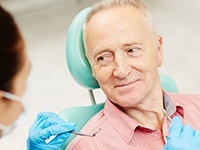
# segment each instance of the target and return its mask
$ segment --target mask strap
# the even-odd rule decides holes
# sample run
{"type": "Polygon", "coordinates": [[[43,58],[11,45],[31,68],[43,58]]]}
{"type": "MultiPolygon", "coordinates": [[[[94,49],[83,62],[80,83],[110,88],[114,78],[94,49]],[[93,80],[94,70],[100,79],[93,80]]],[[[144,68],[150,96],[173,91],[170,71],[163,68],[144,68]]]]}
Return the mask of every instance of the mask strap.
{"type": "Polygon", "coordinates": [[[13,94],[3,91],[2,94],[3,92],[3,97],[8,99],[11,100],[22,103],[22,99],[19,97],[13,94]]]}
{"type": "Polygon", "coordinates": [[[1,137],[6,135],[10,133],[15,127],[15,125],[9,125],[7,126],[0,124],[0,131],[1,129],[0,137],[1,139],[1,137]]]}
{"type": "Polygon", "coordinates": [[[6,126],[1,124],[0,125],[0,129],[2,129],[2,131],[6,129],[6,126]]]}

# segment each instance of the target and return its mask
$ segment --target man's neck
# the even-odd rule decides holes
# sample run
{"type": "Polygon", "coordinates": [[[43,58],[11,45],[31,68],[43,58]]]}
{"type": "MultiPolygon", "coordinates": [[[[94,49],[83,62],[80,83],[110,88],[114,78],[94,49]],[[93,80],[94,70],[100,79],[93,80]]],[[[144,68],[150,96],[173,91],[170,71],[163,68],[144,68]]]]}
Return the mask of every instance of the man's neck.
{"type": "Polygon", "coordinates": [[[157,99],[148,100],[148,101],[138,105],[138,106],[130,108],[122,109],[125,113],[135,120],[142,126],[154,129],[157,128],[161,131],[162,127],[163,120],[164,116],[162,109],[163,105],[163,99],[161,98],[157,99]]]}

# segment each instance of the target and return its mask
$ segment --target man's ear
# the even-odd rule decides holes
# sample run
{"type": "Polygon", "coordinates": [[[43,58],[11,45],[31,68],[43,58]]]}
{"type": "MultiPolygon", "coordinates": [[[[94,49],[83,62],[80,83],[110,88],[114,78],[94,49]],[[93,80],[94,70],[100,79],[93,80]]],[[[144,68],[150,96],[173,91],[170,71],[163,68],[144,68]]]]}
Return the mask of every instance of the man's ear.
{"type": "Polygon", "coordinates": [[[162,47],[163,43],[163,39],[161,35],[158,35],[157,40],[157,48],[158,54],[157,52],[158,56],[157,54],[158,60],[158,67],[161,67],[163,62],[163,51],[162,47]]]}

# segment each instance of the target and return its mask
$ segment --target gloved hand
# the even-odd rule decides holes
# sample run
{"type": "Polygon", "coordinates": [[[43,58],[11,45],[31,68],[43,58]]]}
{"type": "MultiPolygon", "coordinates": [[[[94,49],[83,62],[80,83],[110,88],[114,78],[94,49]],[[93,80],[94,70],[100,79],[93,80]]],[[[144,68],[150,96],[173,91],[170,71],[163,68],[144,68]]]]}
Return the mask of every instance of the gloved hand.
{"type": "Polygon", "coordinates": [[[166,145],[165,145],[163,150],[200,150],[200,131],[196,131],[190,126],[184,126],[183,127],[182,122],[180,117],[174,117],[172,120],[171,126],[169,132],[169,134],[166,145]]]}
{"type": "Polygon", "coordinates": [[[42,112],[44,113],[39,113],[36,120],[34,122],[29,131],[29,136],[27,140],[27,149],[30,150],[59,150],[62,144],[67,140],[70,135],[70,132],[74,131],[76,126],[76,124],[74,123],[68,123],[59,118],[59,117],[57,114],[49,112],[42,112]],[[45,140],[50,138],[52,135],[56,135],[56,137],[51,141],[46,143],[45,140]]]}

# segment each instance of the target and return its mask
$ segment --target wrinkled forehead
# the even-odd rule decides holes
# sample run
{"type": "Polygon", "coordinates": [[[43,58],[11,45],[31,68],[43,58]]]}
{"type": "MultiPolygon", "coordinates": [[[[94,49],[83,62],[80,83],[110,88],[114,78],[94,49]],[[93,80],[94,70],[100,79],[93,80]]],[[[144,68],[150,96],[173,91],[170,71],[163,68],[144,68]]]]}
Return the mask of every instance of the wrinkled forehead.
{"type": "Polygon", "coordinates": [[[89,44],[89,41],[94,38],[99,38],[102,36],[108,37],[109,36],[113,36],[114,33],[116,36],[120,34],[117,33],[124,32],[122,33],[126,34],[126,32],[130,32],[128,30],[132,29],[136,31],[136,33],[140,31],[141,30],[143,30],[149,26],[145,20],[145,18],[141,12],[133,7],[129,6],[125,6],[127,7],[114,7],[107,9],[105,9],[99,12],[94,15],[93,16],[87,24],[85,30],[85,36],[87,44],[89,44]]]}
{"type": "Polygon", "coordinates": [[[142,9],[137,8],[132,6],[133,5],[125,5],[121,6],[118,6],[105,8],[95,12],[91,15],[89,12],[90,20],[86,19],[86,21],[84,25],[84,38],[86,37],[88,33],[91,33],[97,30],[102,31],[107,27],[117,24],[122,26],[126,22],[138,24],[146,24],[144,25],[151,29],[152,29],[153,25],[152,26],[151,16],[147,10],[145,11],[142,9]]]}
{"type": "Polygon", "coordinates": [[[144,12],[144,14],[149,12],[148,7],[140,0],[102,0],[104,1],[100,1],[96,3],[95,4],[92,8],[90,12],[89,12],[87,16],[86,21],[87,23],[90,20],[93,15],[103,10],[116,7],[120,8],[118,7],[132,6],[130,7],[135,8],[144,12]]]}
{"type": "MultiPolygon", "coordinates": [[[[122,18],[120,19],[128,19],[128,16],[130,16],[134,18],[137,18],[138,16],[142,18],[142,19],[146,19],[147,15],[146,14],[143,10],[136,8],[130,5],[125,5],[121,6],[117,6],[105,8],[98,11],[97,11],[91,15],[90,12],[88,15],[90,16],[89,20],[87,17],[85,24],[87,28],[87,25],[94,21],[98,21],[98,20],[103,23],[104,21],[104,19],[108,18],[111,20],[107,20],[110,22],[115,21],[115,18],[120,17],[122,18]]],[[[105,22],[107,21],[106,19],[105,22]]]]}

